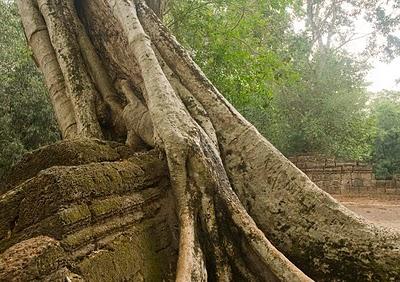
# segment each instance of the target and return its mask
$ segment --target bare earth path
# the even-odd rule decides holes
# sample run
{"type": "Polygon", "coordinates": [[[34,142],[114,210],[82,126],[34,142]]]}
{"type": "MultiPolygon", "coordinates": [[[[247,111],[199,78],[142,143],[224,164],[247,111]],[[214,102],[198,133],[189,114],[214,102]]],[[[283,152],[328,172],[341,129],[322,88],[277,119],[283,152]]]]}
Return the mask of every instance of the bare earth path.
{"type": "Polygon", "coordinates": [[[362,197],[358,196],[358,197],[349,196],[333,195],[333,196],[348,208],[354,212],[364,217],[370,221],[381,226],[388,227],[395,229],[400,231],[400,195],[393,196],[379,197],[380,198],[366,196],[362,197]]]}

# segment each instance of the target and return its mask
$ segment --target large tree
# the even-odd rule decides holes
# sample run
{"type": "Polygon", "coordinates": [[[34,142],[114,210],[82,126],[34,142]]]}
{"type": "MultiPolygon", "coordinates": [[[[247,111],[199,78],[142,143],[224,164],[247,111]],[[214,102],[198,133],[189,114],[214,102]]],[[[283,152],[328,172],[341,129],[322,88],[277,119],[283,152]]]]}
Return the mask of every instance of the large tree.
{"type": "Polygon", "coordinates": [[[277,150],[231,106],[205,76],[156,16],[162,13],[163,3],[159,1],[120,0],[19,0],[18,4],[28,42],[33,51],[37,63],[44,75],[59,126],[64,139],[77,139],[92,138],[124,142],[136,150],[147,150],[155,147],[165,153],[179,230],[179,253],[175,275],[176,281],[235,280],[291,281],[330,280],[371,280],[394,281],[400,279],[400,238],[399,234],[372,226],[346,209],[315,185],[277,150]]]}

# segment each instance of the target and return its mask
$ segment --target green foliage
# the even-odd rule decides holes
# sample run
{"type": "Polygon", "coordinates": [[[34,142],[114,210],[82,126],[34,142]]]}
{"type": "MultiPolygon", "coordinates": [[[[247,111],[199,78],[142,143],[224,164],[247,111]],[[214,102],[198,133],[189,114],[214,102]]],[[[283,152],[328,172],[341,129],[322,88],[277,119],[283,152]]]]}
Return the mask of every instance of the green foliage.
{"type": "MultiPolygon", "coordinates": [[[[366,110],[367,96],[364,80],[368,66],[339,48],[350,38],[355,37],[352,15],[359,15],[364,12],[375,25],[377,34],[384,34],[388,40],[397,41],[390,37],[398,23],[377,8],[378,0],[366,4],[350,1],[354,11],[342,9],[339,2],[306,0],[314,8],[308,9],[298,0],[182,0],[172,1],[165,19],[166,24],[191,53],[193,57],[206,74],[234,106],[286,155],[305,153],[320,153],[354,159],[369,159],[373,150],[373,157],[377,164],[377,170],[382,177],[395,173],[399,163],[395,158],[400,155],[397,147],[399,132],[393,124],[398,121],[395,113],[399,103],[389,106],[393,99],[376,101],[371,111],[366,110]],[[295,33],[291,25],[295,19],[305,19],[306,29],[301,33],[295,33]],[[320,5],[341,7],[336,14],[331,13],[334,9],[316,9],[320,5]],[[313,22],[307,19],[312,9],[313,22]],[[392,113],[390,117],[385,117],[386,113],[392,113]]],[[[59,137],[41,76],[37,71],[30,57],[14,5],[8,1],[0,0],[0,94],[0,175],[24,152],[54,141],[59,137]]]]}
{"type": "Polygon", "coordinates": [[[298,76],[291,68],[290,57],[286,55],[287,46],[285,39],[289,31],[290,18],[286,10],[290,1],[236,0],[216,0],[212,1],[192,0],[173,1],[166,22],[174,34],[191,52],[194,59],[210,79],[235,107],[262,131],[266,126],[263,116],[270,104],[270,100],[276,89],[298,76]]]}
{"type": "Polygon", "coordinates": [[[59,135],[41,76],[34,64],[26,44],[15,5],[9,2],[0,1],[0,16],[1,20],[0,29],[0,176],[25,152],[46,144],[53,142],[59,138],[59,135]]]}
{"type": "MultiPolygon", "coordinates": [[[[226,0],[203,1],[198,0],[175,1],[167,18],[167,22],[178,39],[191,50],[195,60],[220,90],[249,121],[276,146],[286,155],[302,153],[323,153],[347,158],[366,159],[371,152],[372,122],[364,109],[367,98],[364,82],[365,72],[369,67],[359,63],[346,53],[326,47],[315,50],[314,39],[307,30],[301,34],[296,34],[292,28],[293,17],[297,14],[301,17],[306,15],[298,1],[226,0]]],[[[346,18],[340,24],[345,24],[346,18]]]]}
{"type": "Polygon", "coordinates": [[[366,66],[358,63],[347,55],[325,50],[314,54],[313,60],[309,60],[299,53],[295,60],[295,66],[301,75],[301,79],[292,84],[288,84],[279,91],[274,99],[275,119],[275,125],[272,141],[284,152],[289,155],[304,153],[316,153],[330,155],[350,159],[367,159],[370,154],[371,148],[373,121],[368,115],[365,106],[368,97],[364,84],[364,78],[366,66]]]}
{"type": "Polygon", "coordinates": [[[386,91],[379,94],[378,98],[371,104],[372,113],[376,120],[376,135],[373,154],[373,158],[375,173],[378,178],[385,179],[391,178],[395,174],[400,174],[400,93],[398,92],[386,91]]]}
{"type": "Polygon", "coordinates": [[[366,1],[360,3],[364,10],[365,17],[373,26],[373,32],[370,33],[368,47],[365,51],[365,54],[370,55],[377,55],[382,59],[386,61],[390,61],[400,55],[400,39],[399,35],[400,19],[400,4],[398,0],[372,0],[366,1]]]}

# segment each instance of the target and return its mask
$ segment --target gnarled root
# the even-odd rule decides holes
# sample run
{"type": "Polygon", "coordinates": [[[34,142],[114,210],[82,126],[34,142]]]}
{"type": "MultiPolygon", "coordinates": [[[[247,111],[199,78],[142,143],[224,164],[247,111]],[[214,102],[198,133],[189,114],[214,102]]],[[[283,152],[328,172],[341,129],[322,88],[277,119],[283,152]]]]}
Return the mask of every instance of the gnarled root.
{"type": "MultiPolygon", "coordinates": [[[[245,270],[262,279],[273,279],[285,281],[306,281],[311,280],[299,270],[277,250],[273,247],[248,214],[231,188],[228,178],[216,147],[204,130],[191,116],[165,75],[136,14],[136,7],[132,2],[124,1],[109,0],[108,3],[114,15],[119,21],[128,39],[129,45],[141,71],[147,93],[146,100],[153,123],[156,134],[160,139],[160,145],[165,149],[169,166],[171,183],[175,194],[177,210],[180,226],[180,245],[177,273],[177,281],[206,281],[207,275],[204,265],[204,258],[203,253],[212,254],[206,262],[213,262],[215,278],[220,281],[226,281],[231,280],[232,270],[226,258],[226,248],[219,237],[223,232],[221,223],[224,219],[222,215],[228,216],[242,238],[238,243],[253,251],[244,253],[255,254],[247,260],[255,261],[262,271],[258,274],[256,269],[249,267],[245,270]],[[208,244],[201,244],[198,238],[200,233],[205,234],[208,239],[208,244]],[[202,225],[197,224],[196,219],[202,221],[202,225]],[[206,249],[204,245],[211,247],[211,251],[206,249]]],[[[232,245],[239,245],[236,240],[228,238],[232,245]]]]}
{"type": "Polygon", "coordinates": [[[322,281],[328,279],[348,280],[349,276],[361,280],[387,280],[400,278],[398,266],[400,235],[381,231],[368,225],[347,211],[313,184],[256,131],[224,98],[202,73],[190,57],[168,32],[144,1],[97,0],[83,1],[59,0],[24,0],[18,0],[28,39],[46,79],[64,138],[77,137],[106,137],[127,134],[127,143],[137,148],[161,147],[166,153],[180,227],[179,254],[176,277],[178,281],[231,280],[266,281],[306,281],[310,280],[278,250],[275,246],[296,262],[305,272],[322,281]],[[91,32],[87,34],[73,6],[79,2],[79,16],[88,15],[83,22],[91,32]],[[108,122],[104,123],[98,108],[106,108],[108,122]],[[87,35],[92,35],[93,45],[87,35]]]}
{"type": "Polygon", "coordinates": [[[400,234],[382,230],[372,226],[350,212],[314,184],[251,126],[224,98],[205,76],[182,47],[143,3],[137,4],[139,18],[155,46],[181,82],[204,107],[217,133],[219,146],[225,169],[236,192],[262,231],[306,272],[321,281],[334,279],[343,280],[396,280],[400,275],[398,264],[400,256],[399,250],[400,234]]]}
{"type": "Polygon", "coordinates": [[[75,109],[75,114],[78,134],[84,137],[93,138],[102,138],[103,136],[97,117],[95,100],[99,96],[95,94],[97,92],[90,78],[82,57],[80,51],[80,47],[76,40],[76,35],[74,25],[68,24],[74,22],[71,15],[71,11],[68,8],[67,3],[53,0],[38,0],[38,6],[46,22],[52,44],[56,50],[57,59],[65,80],[68,95],[75,109]]]}

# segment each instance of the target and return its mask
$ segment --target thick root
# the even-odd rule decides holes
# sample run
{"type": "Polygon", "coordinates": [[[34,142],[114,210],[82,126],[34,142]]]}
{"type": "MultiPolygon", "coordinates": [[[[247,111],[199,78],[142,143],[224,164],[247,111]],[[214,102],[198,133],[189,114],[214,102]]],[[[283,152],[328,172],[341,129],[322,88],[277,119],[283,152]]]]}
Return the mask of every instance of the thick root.
{"type": "Polygon", "coordinates": [[[28,43],[31,47],[37,63],[41,70],[44,76],[46,85],[49,90],[49,94],[55,113],[56,119],[64,139],[69,139],[77,136],[77,128],[73,106],[70,100],[67,96],[65,83],[62,72],[58,63],[54,49],[50,41],[48,30],[45,22],[42,17],[35,0],[19,0],[17,2],[28,43]]]}
{"type": "Polygon", "coordinates": [[[69,25],[73,20],[66,3],[61,4],[57,1],[53,0],[38,0],[39,8],[46,22],[50,37],[51,42],[56,52],[57,59],[65,80],[67,92],[74,107],[78,133],[81,137],[96,138],[102,138],[103,136],[97,117],[96,110],[96,104],[97,92],[90,78],[80,52],[80,47],[76,41],[74,25],[69,25]]]}
{"type": "Polygon", "coordinates": [[[126,129],[123,117],[123,108],[118,98],[116,89],[114,87],[110,77],[106,70],[84,27],[78,16],[74,2],[74,0],[67,0],[67,4],[74,24],[75,25],[76,35],[83,59],[92,80],[104,101],[107,105],[110,111],[111,126],[113,127],[114,133],[118,136],[122,136],[126,135],[126,129]]]}
{"type": "Polygon", "coordinates": [[[197,124],[203,129],[214,144],[215,148],[218,148],[218,141],[213,124],[209,118],[207,112],[202,105],[179,80],[175,74],[165,62],[162,57],[158,50],[154,47],[153,49],[161,66],[163,71],[175,92],[177,93],[184,104],[190,115],[197,124]]]}
{"type": "Polygon", "coordinates": [[[264,138],[231,106],[205,76],[182,47],[143,3],[138,3],[138,16],[157,49],[182,83],[206,110],[217,133],[221,154],[232,186],[257,224],[280,249],[307,272],[320,280],[349,280],[353,279],[364,280],[372,279],[379,280],[399,279],[400,273],[398,266],[400,235],[378,229],[368,224],[342,206],[315,185],[264,138]]]}
{"type": "MultiPolygon", "coordinates": [[[[177,281],[192,281],[204,279],[199,271],[201,263],[197,262],[201,252],[196,243],[195,234],[194,216],[197,212],[196,203],[204,192],[195,188],[210,184],[209,191],[210,195],[218,194],[224,205],[229,216],[253,249],[266,269],[271,269],[272,273],[283,281],[308,281],[309,279],[288,260],[272,246],[245,210],[231,188],[221,160],[215,146],[203,129],[194,121],[177,95],[166,77],[152,48],[151,43],[136,15],[136,6],[131,2],[108,0],[109,5],[125,32],[132,51],[140,68],[148,95],[146,99],[156,132],[162,142],[158,145],[165,148],[169,166],[171,182],[176,198],[178,216],[180,220],[180,254],[178,262],[177,275],[177,281]],[[194,179],[187,177],[190,171],[201,174],[200,180],[191,184],[194,179]]],[[[224,265],[216,268],[221,280],[230,280],[230,272],[228,266],[224,265]]],[[[217,252],[217,259],[213,260],[218,264],[221,263],[222,254],[217,252]]],[[[209,235],[215,235],[218,229],[214,231],[217,226],[213,224],[210,226],[213,232],[209,235]]],[[[213,250],[219,250],[220,246],[213,246],[213,250]]],[[[198,215],[205,218],[203,214],[198,215]]]]}
{"type": "Polygon", "coordinates": [[[153,148],[155,144],[154,139],[154,130],[153,126],[148,109],[142,102],[135,94],[133,90],[130,86],[128,80],[119,80],[116,84],[117,89],[124,94],[128,102],[127,106],[124,107],[123,115],[128,132],[128,145],[133,145],[131,140],[136,140],[137,138],[131,135],[136,135],[144,142],[153,148]]]}
{"type": "Polygon", "coordinates": [[[46,77],[57,113],[64,136],[102,136],[95,105],[96,97],[110,108],[114,127],[126,126],[129,145],[149,145],[163,148],[166,153],[180,226],[179,255],[176,277],[178,281],[203,281],[207,280],[228,281],[238,277],[252,281],[307,281],[311,280],[284,256],[288,255],[308,273],[321,280],[334,277],[343,280],[353,269],[357,271],[354,277],[361,279],[371,277],[382,280],[399,277],[398,262],[398,234],[388,233],[384,235],[377,229],[370,227],[350,213],[315,186],[270,144],[233,108],[207,79],[185,51],[173,38],[143,1],[104,0],[90,2],[81,0],[81,12],[96,15],[96,9],[103,6],[103,11],[88,25],[102,34],[103,30],[92,26],[107,17],[106,41],[99,37],[93,41],[96,48],[100,47],[102,56],[98,56],[76,14],[73,1],[37,0],[46,23],[42,20],[38,7],[29,0],[27,19],[24,23],[29,43],[39,51],[45,48],[45,56],[35,54],[46,77]],[[347,274],[337,267],[342,261],[346,263],[347,274]],[[103,65],[99,58],[107,57],[111,66],[103,65]],[[29,27],[30,22],[35,23],[34,28],[29,27]],[[117,101],[124,96],[127,101],[117,101]],[[357,240],[358,235],[366,240],[357,240]],[[71,27],[64,22],[74,23],[71,27]],[[339,227],[343,234],[338,234],[339,227]]]}
{"type": "Polygon", "coordinates": [[[178,216],[180,229],[179,244],[179,256],[177,264],[176,277],[176,281],[182,282],[189,281],[207,281],[207,273],[205,265],[203,253],[200,246],[196,232],[195,214],[197,214],[197,209],[193,207],[195,192],[194,186],[189,184],[189,182],[186,168],[187,156],[184,151],[178,151],[171,155],[167,155],[168,164],[172,174],[170,176],[176,202],[178,216]]]}

